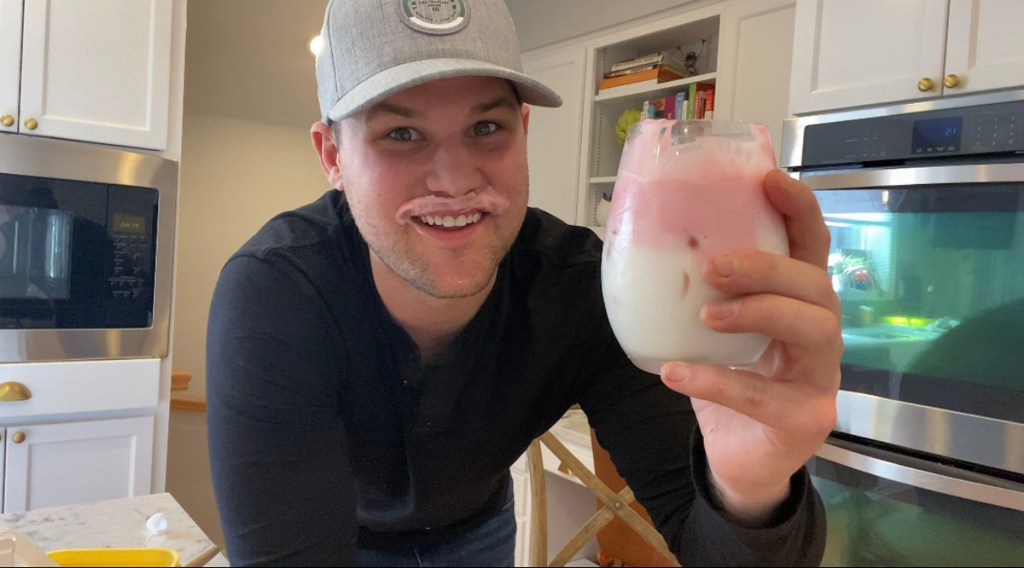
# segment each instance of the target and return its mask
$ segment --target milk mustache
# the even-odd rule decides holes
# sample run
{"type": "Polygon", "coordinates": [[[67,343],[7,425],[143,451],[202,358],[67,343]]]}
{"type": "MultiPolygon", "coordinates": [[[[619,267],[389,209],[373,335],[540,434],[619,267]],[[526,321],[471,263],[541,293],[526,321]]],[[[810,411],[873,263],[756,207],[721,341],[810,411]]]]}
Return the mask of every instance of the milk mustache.
{"type": "Polygon", "coordinates": [[[756,333],[729,334],[712,331],[701,323],[699,313],[703,304],[728,297],[707,285],[701,270],[708,259],[733,252],[758,249],[788,256],[788,239],[781,215],[771,206],[761,188],[765,173],[776,166],[769,136],[763,125],[718,120],[708,121],[645,120],[631,127],[616,179],[603,249],[602,282],[604,300],[612,328],[622,348],[638,368],[658,374],[663,363],[672,360],[719,364],[737,367],[756,363],[771,339],[756,333]]]}

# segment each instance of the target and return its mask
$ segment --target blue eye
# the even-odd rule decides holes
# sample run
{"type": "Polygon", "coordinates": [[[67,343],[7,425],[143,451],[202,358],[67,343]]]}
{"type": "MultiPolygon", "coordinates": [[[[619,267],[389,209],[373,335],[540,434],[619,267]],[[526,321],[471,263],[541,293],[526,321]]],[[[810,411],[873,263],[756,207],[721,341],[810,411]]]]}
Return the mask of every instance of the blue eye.
{"type": "Polygon", "coordinates": [[[486,136],[495,132],[500,128],[497,123],[489,121],[475,123],[472,128],[474,136],[486,136]]]}
{"type": "Polygon", "coordinates": [[[405,127],[401,127],[389,131],[386,136],[394,141],[407,142],[417,140],[421,138],[419,134],[415,130],[405,127]]]}

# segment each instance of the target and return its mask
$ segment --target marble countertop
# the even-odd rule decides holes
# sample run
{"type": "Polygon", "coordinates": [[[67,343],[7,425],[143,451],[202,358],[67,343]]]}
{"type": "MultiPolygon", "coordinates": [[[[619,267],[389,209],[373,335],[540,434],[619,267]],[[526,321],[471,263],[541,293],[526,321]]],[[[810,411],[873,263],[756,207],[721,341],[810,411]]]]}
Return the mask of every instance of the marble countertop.
{"type": "Polygon", "coordinates": [[[77,548],[137,548],[158,547],[176,550],[180,556],[180,565],[186,566],[196,559],[203,563],[214,544],[169,493],[156,494],[77,505],[39,509],[21,513],[0,515],[0,527],[7,527],[19,532],[44,551],[77,548]],[[165,531],[160,534],[150,534],[146,526],[147,519],[157,513],[163,513],[167,523],[165,531]]]}

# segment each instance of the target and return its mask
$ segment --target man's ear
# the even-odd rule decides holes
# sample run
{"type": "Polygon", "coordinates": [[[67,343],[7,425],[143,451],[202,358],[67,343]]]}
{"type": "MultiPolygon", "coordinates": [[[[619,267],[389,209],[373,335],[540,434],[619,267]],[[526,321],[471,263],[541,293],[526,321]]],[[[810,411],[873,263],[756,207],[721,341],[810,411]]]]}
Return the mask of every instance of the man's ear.
{"type": "Polygon", "coordinates": [[[313,144],[323,171],[331,186],[339,190],[343,190],[343,179],[338,146],[333,137],[333,133],[330,127],[322,122],[318,121],[311,126],[310,132],[313,144]]]}
{"type": "Polygon", "coordinates": [[[528,134],[529,121],[530,115],[530,106],[524,103],[522,106],[521,112],[523,121],[524,134],[528,134]]]}

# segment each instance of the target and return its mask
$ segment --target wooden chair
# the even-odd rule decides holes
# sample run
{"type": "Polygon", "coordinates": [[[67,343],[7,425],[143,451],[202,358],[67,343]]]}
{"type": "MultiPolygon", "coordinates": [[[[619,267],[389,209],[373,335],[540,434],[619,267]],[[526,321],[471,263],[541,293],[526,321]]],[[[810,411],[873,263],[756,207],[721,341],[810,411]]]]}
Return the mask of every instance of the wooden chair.
{"type": "Polygon", "coordinates": [[[654,549],[669,559],[674,559],[663,538],[653,526],[630,506],[635,500],[632,490],[627,486],[616,494],[593,472],[588,469],[562,442],[550,432],[546,432],[531,443],[527,451],[527,465],[529,474],[532,506],[531,511],[530,547],[528,561],[531,566],[565,566],[582,547],[613,519],[618,517],[654,549]],[[547,528],[547,512],[545,474],[541,444],[547,447],[561,462],[562,466],[578,478],[604,505],[577,532],[548,564],[547,528]]]}

